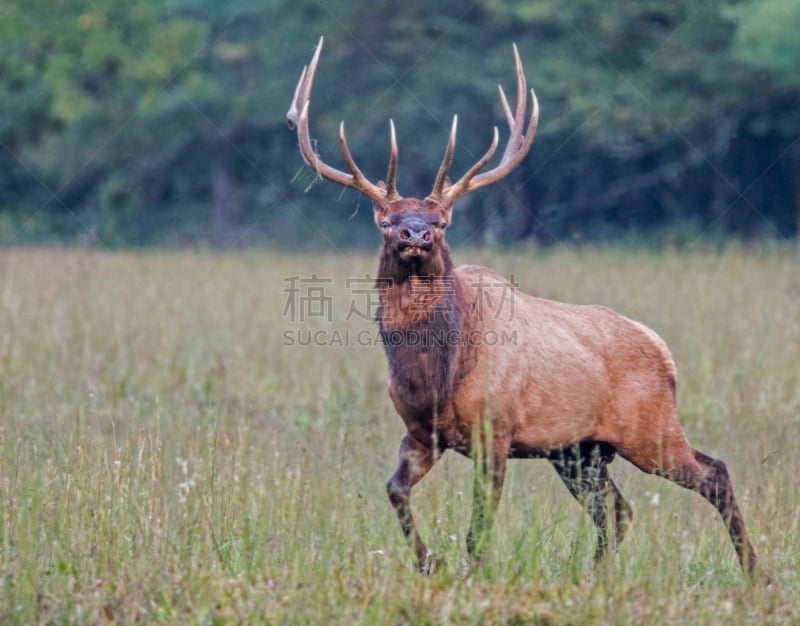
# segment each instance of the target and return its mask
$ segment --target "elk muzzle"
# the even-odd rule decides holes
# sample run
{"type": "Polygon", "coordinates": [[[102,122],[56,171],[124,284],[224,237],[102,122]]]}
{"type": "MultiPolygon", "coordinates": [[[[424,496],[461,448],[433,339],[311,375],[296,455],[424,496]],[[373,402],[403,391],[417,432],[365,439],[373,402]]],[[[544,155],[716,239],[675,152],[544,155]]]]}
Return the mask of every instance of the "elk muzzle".
{"type": "Polygon", "coordinates": [[[396,247],[402,257],[406,259],[424,257],[429,253],[433,246],[434,236],[432,226],[420,218],[414,217],[408,217],[396,225],[392,236],[396,247]]]}

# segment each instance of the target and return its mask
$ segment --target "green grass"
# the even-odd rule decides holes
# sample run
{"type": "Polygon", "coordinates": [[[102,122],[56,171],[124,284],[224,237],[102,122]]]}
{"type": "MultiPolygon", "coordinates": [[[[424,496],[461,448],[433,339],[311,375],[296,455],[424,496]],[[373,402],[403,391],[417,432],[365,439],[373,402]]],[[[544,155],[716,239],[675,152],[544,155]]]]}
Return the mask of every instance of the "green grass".
{"type": "Polygon", "coordinates": [[[422,534],[445,561],[442,571],[429,578],[417,574],[384,490],[404,430],[386,394],[386,365],[379,345],[285,345],[287,335],[307,328],[375,334],[371,322],[347,314],[355,294],[345,281],[375,272],[376,259],[358,254],[314,257],[256,253],[221,255],[182,253],[112,254],[62,250],[13,250],[0,253],[0,623],[340,624],[541,623],[553,624],[787,623],[796,618],[800,593],[800,461],[800,259],[790,251],[731,248],[720,252],[658,253],[599,251],[506,254],[483,251],[456,251],[456,261],[484,263],[517,280],[528,292],[574,302],[604,303],[655,328],[670,344],[679,367],[679,397],[683,424],[694,446],[727,462],[750,531],[773,586],[751,586],[742,576],[720,518],[702,498],[616,460],[611,472],[637,512],[635,522],[620,550],[597,570],[591,566],[595,532],[544,461],[512,461],[486,565],[467,574],[464,541],[471,500],[471,463],[449,453],[414,492],[413,502],[422,534]],[[327,278],[333,323],[314,317],[302,323],[284,316],[289,276],[327,278]]]}

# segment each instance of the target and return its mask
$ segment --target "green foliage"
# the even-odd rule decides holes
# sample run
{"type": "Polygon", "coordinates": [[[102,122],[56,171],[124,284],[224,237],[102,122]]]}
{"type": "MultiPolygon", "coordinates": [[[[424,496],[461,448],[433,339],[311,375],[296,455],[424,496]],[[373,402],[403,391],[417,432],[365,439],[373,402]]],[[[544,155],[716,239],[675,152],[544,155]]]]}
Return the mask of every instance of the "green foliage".
{"type": "Polygon", "coordinates": [[[796,35],[800,26],[800,2],[780,0],[761,0],[747,2],[731,7],[727,14],[735,20],[738,26],[735,41],[736,50],[750,63],[776,71],[784,80],[797,83],[797,70],[800,57],[800,41],[796,35]]]}
{"type": "MultiPolygon", "coordinates": [[[[800,131],[797,77],[800,49],[794,36],[800,13],[800,0],[703,3],[581,0],[558,6],[544,0],[483,0],[466,6],[458,2],[422,3],[275,1],[255,5],[207,0],[59,2],[57,12],[49,2],[34,0],[5,7],[0,29],[0,211],[25,226],[26,219],[64,225],[53,232],[69,241],[90,231],[99,243],[111,246],[202,239],[225,247],[249,241],[317,245],[361,244],[371,233],[369,202],[320,181],[304,168],[283,118],[296,82],[320,33],[327,37],[311,109],[311,130],[325,159],[342,168],[337,136],[339,122],[344,119],[355,156],[371,179],[384,177],[388,150],[388,118],[396,120],[401,150],[399,185],[403,195],[426,195],[439,162],[453,113],[462,120],[453,174],[460,174],[487,148],[492,126],[503,122],[494,85],[513,86],[510,42],[518,43],[529,80],[541,101],[542,117],[533,153],[507,181],[464,201],[452,236],[459,240],[552,242],[614,239],[626,231],[660,233],[687,221],[746,238],[765,232],[779,238],[796,236],[800,219],[794,170],[799,156],[789,147],[800,131]],[[109,190],[125,188],[126,202],[109,204],[109,190]]],[[[6,244],[23,242],[22,235],[2,240],[6,244]]]]}

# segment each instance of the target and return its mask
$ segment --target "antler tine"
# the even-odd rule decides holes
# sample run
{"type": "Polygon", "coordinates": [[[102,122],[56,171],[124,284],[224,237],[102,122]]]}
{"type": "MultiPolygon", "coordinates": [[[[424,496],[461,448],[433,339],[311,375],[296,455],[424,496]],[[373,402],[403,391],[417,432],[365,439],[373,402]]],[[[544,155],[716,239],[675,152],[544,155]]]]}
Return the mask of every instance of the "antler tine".
{"type": "Polygon", "coordinates": [[[513,46],[516,65],[518,95],[516,109],[513,115],[501,86],[499,90],[501,102],[510,130],[510,136],[500,162],[495,168],[481,174],[477,174],[493,156],[497,146],[497,130],[495,126],[495,139],[489,150],[460,180],[441,191],[440,201],[446,204],[452,204],[457,198],[479,188],[500,180],[506,176],[522,161],[529,151],[533,141],[538,122],[539,108],[538,101],[533,90],[530,90],[532,101],[532,111],[527,132],[523,134],[525,123],[525,112],[527,108],[527,85],[522,64],[516,45],[513,46]]]}
{"type": "Polygon", "coordinates": [[[381,202],[387,199],[387,193],[382,189],[368,180],[356,164],[349,149],[346,139],[344,128],[344,120],[340,124],[340,140],[345,161],[352,174],[355,183],[350,185],[357,189],[374,200],[381,202]]]}
{"type": "Polygon", "coordinates": [[[299,123],[300,110],[298,110],[298,105],[301,100],[302,89],[307,75],[308,66],[304,66],[300,79],[296,87],[293,99],[289,110],[287,113],[287,123],[290,130],[294,130],[299,123]]]}
{"type": "MultiPolygon", "coordinates": [[[[532,145],[538,124],[539,110],[538,100],[532,88],[530,92],[532,99],[532,111],[527,132],[522,139],[522,143],[513,150],[510,147],[511,138],[499,165],[491,170],[475,176],[469,183],[467,188],[463,193],[469,192],[500,180],[506,176],[525,158],[532,145]]],[[[521,118],[518,122],[521,129],[524,122],[521,118]]]]}
{"type": "Polygon", "coordinates": [[[503,160],[517,150],[522,141],[522,134],[524,115],[527,105],[527,86],[516,44],[513,45],[516,63],[517,79],[517,107],[513,116],[502,86],[498,84],[498,89],[500,96],[502,105],[508,122],[510,134],[509,141],[503,156],[503,160]]]}
{"type": "Polygon", "coordinates": [[[498,89],[505,115],[509,126],[509,131],[513,130],[514,124],[514,117],[511,111],[502,86],[498,84],[498,89]]]}
{"type": "MultiPolygon", "coordinates": [[[[302,74],[295,91],[294,97],[287,115],[287,122],[291,130],[299,125],[299,117],[303,110],[305,103],[309,102],[310,94],[316,70],[324,41],[324,36],[321,36],[309,66],[304,66],[302,74]]],[[[302,157],[306,158],[305,152],[302,157]]],[[[306,162],[310,164],[307,158],[306,162]]]]}
{"type": "Polygon", "coordinates": [[[387,175],[387,183],[386,196],[387,200],[395,200],[400,198],[396,188],[396,180],[398,161],[398,152],[394,122],[390,118],[390,134],[391,148],[389,165],[387,175]]]}
{"type": "MultiPolygon", "coordinates": [[[[489,161],[494,155],[499,144],[499,132],[496,126],[493,129],[493,141],[486,153],[481,157],[456,184],[450,186],[445,192],[445,196],[448,197],[463,187],[465,188],[475,176],[489,161]]],[[[464,194],[459,192],[454,198],[464,194]]]]}
{"type": "Polygon", "coordinates": [[[514,123],[508,143],[503,155],[503,160],[517,150],[522,141],[524,128],[525,114],[527,107],[527,85],[521,61],[516,44],[513,44],[513,49],[515,60],[517,83],[517,104],[514,119],[514,123]]]}
{"type": "Polygon", "coordinates": [[[324,163],[313,147],[309,131],[309,114],[310,96],[316,70],[325,37],[320,37],[318,44],[310,65],[304,68],[297,86],[294,97],[287,115],[287,120],[290,130],[296,126],[301,153],[306,163],[316,171],[318,175],[341,185],[354,188],[377,202],[383,202],[387,199],[385,192],[378,186],[371,183],[356,165],[347,145],[344,133],[344,122],[340,127],[340,139],[345,161],[352,174],[341,171],[324,163]]]}
{"type": "Polygon", "coordinates": [[[443,190],[452,161],[455,149],[457,129],[458,116],[454,115],[447,146],[443,160],[437,174],[432,192],[427,198],[439,202],[441,201],[443,190]]]}

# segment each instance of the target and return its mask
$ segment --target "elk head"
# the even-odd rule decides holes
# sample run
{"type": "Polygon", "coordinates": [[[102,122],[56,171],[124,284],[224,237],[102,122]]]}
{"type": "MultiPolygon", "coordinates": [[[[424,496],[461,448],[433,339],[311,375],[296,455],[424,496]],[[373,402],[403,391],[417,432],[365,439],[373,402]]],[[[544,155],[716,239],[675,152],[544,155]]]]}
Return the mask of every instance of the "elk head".
{"type": "Polygon", "coordinates": [[[384,237],[384,251],[401,263],[419,266],[444,246],[444,231],[451,221],[452,208],[456,199],[470,192],[500,180],[509,174],[524,158],[532,145],[538,120],[538,104],[535,94],[531,89],[533,106],[528,129],[525,133],[525,115],[527,107],[527,87],[522,65],[516,46],[512,46],[516,63],[517,85],[517,105],[513,115],[501,86],[498,90],[510,131],[510,137],[499,164],[491,170],[480,173],[495,154],[499,141],[499,130],[495,126],[493,140],[487,152],[455,183],[450,182],[448,175],[456,144],[457,116],[453,118],[448,144],[431,193],[424,199],[404,198],[399,195],[396,185],[398,151],[394,125],[390,119],[390,139],[391,149],[386,183],[380,182],[374,184],[367,179],[354,161],[346,140],[343,121],[340,126],[340,139],[344,158],[350,174],[325,164],[313,148],[309,133],[309,105],[312,86],[323,42],[321,37],[310,65],[304,68],[287,117],[290,129],[297,128],[299,143],[304,160],[321,177],[357,190],[373,200],[375,222],[384,237]]]}

